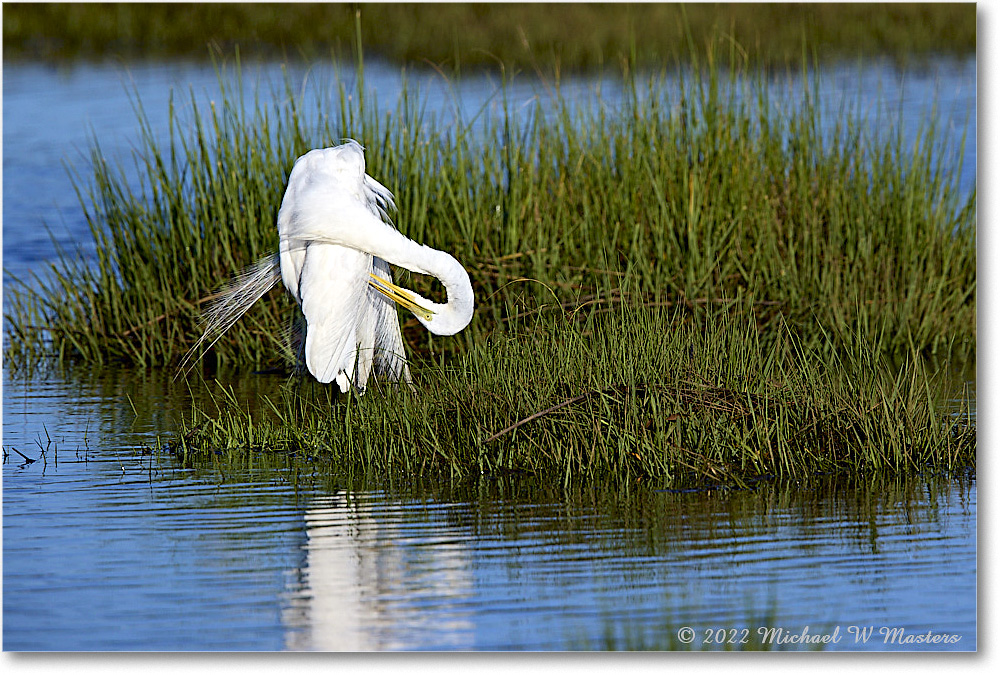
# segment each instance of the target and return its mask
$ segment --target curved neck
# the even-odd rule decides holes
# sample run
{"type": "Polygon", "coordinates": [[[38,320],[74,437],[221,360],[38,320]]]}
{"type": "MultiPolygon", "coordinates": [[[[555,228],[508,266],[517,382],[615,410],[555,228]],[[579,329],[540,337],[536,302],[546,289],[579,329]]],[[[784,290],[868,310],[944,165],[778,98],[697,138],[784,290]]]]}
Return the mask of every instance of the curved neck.
{"type": "Polygon", "coordinates": [[[391,264],[421,274],[435,276],[446,289],[447,299],[445,304],[434,303],[412,292],[420,300],[419,304],[433,311],[430,319],[418,318],[428,329],[437,334],[450,335],[462,330],[471,320],[474,307],[474,295],[468,274],[462,265],[450,254],[418,243],[404,236],[362,207],[349,207],[345,209],[340,205],[342,211],[338,216],[354,223],[350,228],[336,228],[332,233],[319,222],[323,215],[300,218],[283,238],[296,240],[335,244],[359,250],[381,258],[391,264]]]}

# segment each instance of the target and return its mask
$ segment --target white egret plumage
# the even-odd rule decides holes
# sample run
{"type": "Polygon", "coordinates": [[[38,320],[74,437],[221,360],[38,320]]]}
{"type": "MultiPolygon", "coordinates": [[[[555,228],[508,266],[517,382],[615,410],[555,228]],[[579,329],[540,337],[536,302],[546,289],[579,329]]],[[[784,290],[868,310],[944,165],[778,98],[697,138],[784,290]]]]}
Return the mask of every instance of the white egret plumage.
{"type": "Polygon", "coordinates": [[[411,311],[428,330],[439,335],[453,335],[467,326],[473,315],[474,297],[468,274],[460,263],[448,253],[422,245],[400,234],[392,225],[388,214],[396,208],[390,191],[366,173],[363,147],[350,139],[342,145],[309,151],[295,161],[278,214],[279,253],[264,259],[237,278],[205,314],[206,330],[185,359],[186,363],[207,339],[212,344],[280,279],[301,307],[306,323],[304,354],[307,370],[322,383],[336,381],[342,392],[353,386],[363,392],[371,372],[390,381],[410,381],[395,303],[411,311]],[[438,278],[446,289],[447,301],[440,305],[393,283],[389,264],[438,278]]]}

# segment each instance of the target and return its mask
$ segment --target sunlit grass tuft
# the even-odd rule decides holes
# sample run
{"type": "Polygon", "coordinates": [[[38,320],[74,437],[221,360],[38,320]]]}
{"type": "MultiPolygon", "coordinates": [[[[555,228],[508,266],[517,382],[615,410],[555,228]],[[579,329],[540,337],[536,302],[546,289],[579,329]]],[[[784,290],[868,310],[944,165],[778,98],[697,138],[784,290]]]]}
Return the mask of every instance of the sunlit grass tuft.
{"type": "Polygon", "coordinates": [[[975,464],[975,431],[970,414],[954,414],[941,397],[942,388],[917,356],[894,368],[860,353],[830,364],[820,351],[805,350],[788,331],[764,345],[751,318],[736,313],[700,322],[661,310],[621,308],[614,312],[581,317],[540,318],[497,333],[444,365],[418,364],[417,391],[391,385],[371,389],[363,398],[335,393],[335,388],[297,379],[253,407],[223,389],[216,394],[216,409],[195,410],[173,449],[178,454],[269,452],[322,461],[341,469],[404,475],[431,473],[458,476],[527,472],[571,478],[609,476],[679,485],[691,483],[737,485],[762,477],[803,478],[817,472],[958,471],[975,464]]]}
{"type": "MultiPolygon", "coordinates": [[[[369,172],[396,193],[398,228],[417,241],[451,252],[470,269],[478,305],[473,325],[456,339],[435,340],[411,318],[403,327],[410,347],[423,356],[470,348],[513,317],[581,305],[681,306],[696,316],[728,309],[741,294],[749,299],[766,334],[781,321],[809,344],[847,345],[858,334],[878,339],[870,348],[882,353],[931,352],[956,343],[974,349],[976,318],[976,193],[964,194],[944,162],[962,149],[945,147],[932,123],[905,147],[900,133],[883,139],[848,122],[827,128],[809,87],[794,105],[769,101],[766,86],[754,77],[710,68],[679,79],[623,74],[621,102],[591,107],[541,93],[530,106],[513,106],[502,87],[496,106],[451,120],[426,116],[418,92],[406,88],[392,114],[379,114],[359,66],[354,89],[340,82],[307,111],[309,98],[288,84],[273,96],[244,91],[221,76],[219,98],[207,110],[195,99],[172,103],[169,136],[157,138],[138,106],[143,133],[137,155],[139,186],[94,148],[94,178],[80,192],[96,245],[97,261],[80,261],[68,251],[42,283],[13,292],[6,311],[7,357],[16,365],[46,353],[86,362],[173,367],[199,334],[198,316],[223,282],[277,247],[276,214],[293,159],[308,149],[355,137],[366,146],[369,172]]],[[[291,358],[286,338],[295,309],[286,294],[277,291],[266,297],[210,354],[209,363],[237,367],[282,366],[291,358]]],[[[436,281],[403,273],[403,281],[424,294],[439,294],[436,281]]]]}

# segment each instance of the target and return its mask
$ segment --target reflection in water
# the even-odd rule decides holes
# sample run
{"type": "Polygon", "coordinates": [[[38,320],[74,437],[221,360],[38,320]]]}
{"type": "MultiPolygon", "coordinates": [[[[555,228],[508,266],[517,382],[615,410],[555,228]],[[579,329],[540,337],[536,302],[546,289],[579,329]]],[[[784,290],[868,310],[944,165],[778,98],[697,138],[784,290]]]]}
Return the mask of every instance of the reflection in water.
{"type": "MultiPolygon", "coordinates": [[[[453,618],[448,611],[440,611],[473,596],[467,552],[463,541],[423,535],[416,541],[407,536],[406,525],[380,516],[392,516],[392,512],[378,507],[383,500],[392,503],[389,495],[360,495],[360,501],[343,494],[315,499],[304,514],[307,536],[305,565],[300,578],[301,586],[285,613],[285,622],[289,629],[287,649],[341,650],[448,649],[472,647],[472,623],[467,619],[453,618]]],[[[436,531],[441,509],[427,510],[420,527],[436,531]]]]}
{"type": "MultiPolygon", "coordinates": [[[[812,478],[793,486],[762,485],[756,490],[674,494],[636,485],[616,486],[596,481],[564,487],[538,478],[472,478],[457,484],[330,476],[322,465],[296,464],[259,454],[230,463],[224,455],[187,468],[166,455],[141,454],[171,422],[164,410],[190,410],[190,401],[163,376],[108,371],[65,378],[51,372],[45,381],[4,379],[3,444],[40,460],[27,465],[12,451],[3,468],[4,647],[11,650],[222,649],[305,649],[309,650],[667,648],[680,625],[702,630],[769,624],[800,632],[803,627],[885,626],[962,635],[958,644],[905,647],[970,650],[976,647],[976,484],[974,478],[919,476],[896,480],[812,478]],[[50,436],[53,447],[39,457],[50,436]]],[[[248,400],[282,379],[255,377],[233,389],[248,400]]],[[[838,650],[900,648],[874,642],[830,646],[838,650]]]]}
{"type": "MultiPolygon", "coordinates": [[[[5,370],[3,405],[3,549],[4,647],[9,650],[218,649],[542,649],[669,646],[678,626],[706,629],[773,624],[795,631],[804,626],[884,626],[962,635],[960,643],[909,648],[976,648],[976,480],[924,477],[850,484],[814,479],[795,486],[764,486],[753,492],[673,494],[638,486],[578,485],[565,488],[538,480],[476,480],[458,485],[349,485],[313,466],[295,467],[254,454],[238,467],[216,458],[196,467],[181,467],[169,456],[142,453],[171,429],[209,387],[171,382],[169,374],[82,370],[17,379],[5,370]],[[22,462],[14,448],[39,461],[22,462]]],[[[55,256],[44,222],[66,249],[93,258],[90,233],[61,161],[88,175],[86,153],[90,129],[111,159],[126,160],[139,134],[119,66],[87,64],[66,72],[24,64],[4,69],[4,276],[24,277],[55,256]]],[[[950,144],[976,125],[974,58],[903,76],[887,67],[839,68],[822,75],[821,103],[833,123],[850,100],[879,99],[859,111],[869,122],[893,124],[901,110],[906,148],[925,114],[936,105],[950,144]]],[[[213,68],[186,64],[132,64],[127,69],[150,116],[152,134],[164,134],[171,85],[205,99],[218,89],[213,68]]],[[[455,93],[469,111],[498,103],[496,82],[487,79],[462,82],[455,93]]],[[[400,91],[398,71],[366,64],[366,79],[389,109],[400,91]]],[[[613,81],[597,91],[588,79],[561,91],[576,102],[611,103],[617,93],[613,81]]],[[[233,383],[236,398],[253,403],[282,380],[250,375],[233,383]]],[[[422,81],[431,115],[446,114],[452,100],[446,82],[422,81]]],[[[961,168],[963,190],[975,187],[976,150],[972,133],[961,168]]],[[[801,82],[772,81],[772,101],[801,101],[801,82]]],[[[537,96],[529,81],[509,92],[515,109],[537,96]]],[[[253,76],[280,81],[278,64],[264,64],[253,76]]],[[[838,649],[888,649],[892,644],[839,643],[838,649]]],[[[178,116],[191,116],[180,96],[178,116]]]]}
{"type": "MultiPolygon", "coordinates": [[[[851,625],[899,627],[913,633],[950,633],[962,637],[950,649],[975,649],[975,487],[971,481],[916,480],[850,486],[834,480],[814,480],[794,490],[764,486],[754,492],[671,494],[642,489],[624,493],[604,485],[578,485],[566,490],[534,480],[499,481],[484,479],[456,486],[424,486],[382,491],[361,486],[314,500],[306,512],[305,556],[283,613],[289,649],[522,649],[667,648],[680,625],[703,630],[737,627],[783,626],[790,631],[846,629],[851,625]]],[[[827,649],[892,649],[876,637],[867,643],[843,642],[827,649]]]]}

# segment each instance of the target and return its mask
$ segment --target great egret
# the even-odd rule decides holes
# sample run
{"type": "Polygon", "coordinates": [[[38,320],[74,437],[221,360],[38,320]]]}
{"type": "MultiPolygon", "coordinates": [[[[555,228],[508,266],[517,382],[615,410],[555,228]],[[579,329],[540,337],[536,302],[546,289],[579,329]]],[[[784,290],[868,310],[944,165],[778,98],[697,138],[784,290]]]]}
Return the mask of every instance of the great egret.
{"type": "Polygon", "coordinates": [[[212,346],[256,301],[281,280],[302,308],[306,323],[304,353],[307,369],[321,383],[336,382],[344,393],[353,385],[362,393],[372,370],[389,380],[411,382],[394,302],[411,311],[428,330],[437,335],[453,335],[467,326],[473,316],[474,297],[468,273],[452,255],[414,242],[394,229],[388,215],[395,207],[392,192],[366,173],[363,146],[351,139],[342,145],[309,151],[295,161],[278,214],[279,253],[263,259],[237,278],[205,314],[206,330],[184,359],[185,364],[208,338],[212,346]],[[440,279],[447,293],[447,303],[437,304],[393,283],[389,263],[440,279]]]}

